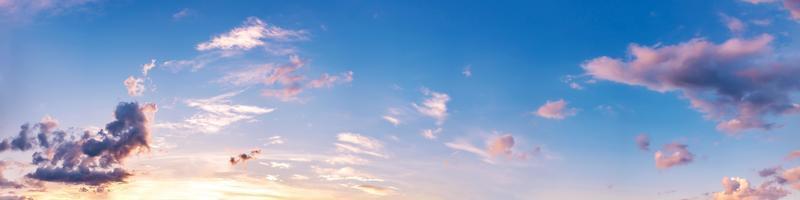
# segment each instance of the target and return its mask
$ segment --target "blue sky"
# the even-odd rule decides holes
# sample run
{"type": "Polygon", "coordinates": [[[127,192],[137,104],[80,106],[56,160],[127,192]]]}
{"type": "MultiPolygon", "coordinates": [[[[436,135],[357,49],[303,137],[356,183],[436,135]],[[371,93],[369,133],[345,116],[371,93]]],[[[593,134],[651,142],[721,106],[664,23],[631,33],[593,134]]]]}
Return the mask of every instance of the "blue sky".
{"type": "Polygon", "coordinates": [[[605,2],[559,1],[504,2],[346,1],[241,2],[45,0],[0,0],[0,135],[8,141],[30,137],[31,149],[0,145],[2,195],[50,199],[77,197],[92,199],[130,199],[141,193],[152,199],[670,199],[795,199],[800,179],[800,168],[793,154],[798,147],[797,104],[793,103],[798,90],[797,42],[800,1],[633,1],[605,2]],[[132,153],[109,147],[96,156],[85,150],[74,156],[95,172],[111,179],[98,180],[82,175],[55,156],[66,144],[89,148],[97,140],[132,148],[132,153]],[[118,134],[105,124],[116,120],[131,126],[118,134]],[[34,139],[34,133],[44,134],[56,144],[49,147],[34,139]],[[134,113],[113,113],[127,107],[119,102],[137,102],[134,113]],[[20,124],[31,123],[32,135],[20,136],[20,124]],[[145,143],[132,143],[119,134],[145,137],[145,143]],[[56,143],[58,129],[76,137],[56,143]],[[45,155],[47,163],[29,162],[34,153],[45,155]],[[63,170],[52,176],[40,176],[37,170],[63,170]],[[104,166],[101,159],[121,155],[121,159],[104,166]],[[113,176],[116,169],[126,171],[125,175],[113,176]],[[70,180],[55,175],[75,175],[70,180]],[[92,138],[80,138],[86,131],[92,138]]]}

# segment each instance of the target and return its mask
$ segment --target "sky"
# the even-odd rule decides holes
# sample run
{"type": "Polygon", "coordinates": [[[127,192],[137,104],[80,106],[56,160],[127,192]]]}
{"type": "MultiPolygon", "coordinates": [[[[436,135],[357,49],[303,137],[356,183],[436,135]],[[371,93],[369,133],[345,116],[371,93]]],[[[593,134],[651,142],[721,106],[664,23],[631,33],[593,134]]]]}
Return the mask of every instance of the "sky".
{"type": "Polygon", "coordinates": [[[632,1],[270,1],[0,0],[0,199],[419,199],[644,200],[757,200],[800,199],[800,102],[800,42],[800,0],[632,1]]]}

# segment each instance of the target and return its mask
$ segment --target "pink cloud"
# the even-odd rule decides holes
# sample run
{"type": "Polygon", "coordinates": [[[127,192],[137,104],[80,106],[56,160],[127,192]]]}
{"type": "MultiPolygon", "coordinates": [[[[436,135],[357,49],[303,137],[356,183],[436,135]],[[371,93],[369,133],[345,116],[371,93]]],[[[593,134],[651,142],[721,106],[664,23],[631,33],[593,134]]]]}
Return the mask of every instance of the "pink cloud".
{"type": "Polygon", "coordinates": [[[665,169],[680,165],[685,165],[691,163],[694,159],[694,154],[688,151],[687,145],[675,143],[665,144],[662,150],[656,151],[654,156],[656,167],[660,169],[665,169]]]}
{"type": "Polygon", "coordinates": [[[800,89],[800,82],[796,78],[800,73],[800,68],[793,66],[792,62],[781,62],[771,52],[770,42],[774,39],[771,35],[764,34],[751,39],[732,38],[718,45],[702,39],[695,39],[675,45],[646,47],[634,44],[629,47],[629,54],[634,59],[626,60],[616,59],[603,56],[586,61],[582,66],[587,74],[597,79],[644,87],[659,92],[677,91],[688,100],[693,108],[705,114],[706,118],[718,121],[717,129],[729,133],[755,128],[764,129],[774,129],[775,125],[764,120],[765,116],[793,113],[800,110],[800,106],[792,102],[791,95],[800,89]]]}
{"type": "Polygon", "coordinates": [[[737,177],[723,177],[722,183],[724,191],[713,193],[711,198],[714,200],[777,200],[786,196],[790,193],[777,186],[775,186],[770,182],[766,182],[755,188],[751,187],[749,182],[745,179],[737,177]]]}
{"type": "Polygon", "coordinates": [[[578,110],[574,108],[568,108],[568,103],[562,99],[555,101],[548,101],[537,109],[536,114],[541,117],[551,119],[563,119],[567,117],[572,116],[576,114],[578,110]]]}

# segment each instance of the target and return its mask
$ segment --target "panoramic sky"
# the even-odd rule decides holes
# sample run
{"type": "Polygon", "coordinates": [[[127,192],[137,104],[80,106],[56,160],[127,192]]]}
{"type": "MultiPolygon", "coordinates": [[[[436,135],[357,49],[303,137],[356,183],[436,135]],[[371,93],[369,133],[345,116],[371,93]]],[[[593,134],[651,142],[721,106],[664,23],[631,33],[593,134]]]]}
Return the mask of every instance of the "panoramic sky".
{"type": "Polygon", "coordinates": [[[800,200],[800,39],[800,0],[554,1],[174,1],[84,0],[0,0],[0,199],[416,199],[701,200],[800,200]]]}

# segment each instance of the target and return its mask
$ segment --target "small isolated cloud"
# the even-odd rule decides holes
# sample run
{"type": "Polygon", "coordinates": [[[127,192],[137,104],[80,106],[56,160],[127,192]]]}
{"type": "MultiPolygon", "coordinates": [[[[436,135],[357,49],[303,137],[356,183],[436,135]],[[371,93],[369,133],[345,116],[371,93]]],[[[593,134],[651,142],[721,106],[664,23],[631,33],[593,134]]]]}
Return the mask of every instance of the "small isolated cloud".
{"type": "Polygon", "coordinates": [[[229,162],[231,165],[235,165],[239,163],[242,163],[255,158],[255,156],[261,153],[261,151],[260,149],[251,150],[251,151],[247,153],[242,153],[236,156],[234,156],[230,157],[229,162]]]}
{"type": "Polygon", "coordinates": [[[800,167],[797,167],[786,170],[778,178],[778,182],[782,184],[788,184],[792,187],[797,190],[800,190],[800,167]]]}
{"type": "Polygon", "coordinates": [[[772,167],[770,168],[766,168],[758,171],[759,176],[764,177],[769,177],[773,175],[777,174],[777,172],[781,170],[781,167],[772,167]]]}
{"type": "Polygon", "coordinates": [[[426,116],[436,119],[436,123],[439,125],[443,124],[447,117],[447,104],[450,98],[447,94],[432,91],[426,88],[423,88],[422,93],[429,97],[423,101],[421,105],[414,103],[411,104],[418,112],[426,116]]]}
{"type": "Polygon", "coordinates": [[[232,104],[229,99],[239,94],[241,91],[224,94],[206,99],[189,99],[184,102],[187,106],[202,111],[181,122],[173,123],[159,123],[155,127],[180,130],[190,130],[205,133],[215,133],[221,131],[224,127],[237,122],[245,120],[251,120],[261,115],[268,113],[273,112],[274,108],[266,108],[255,106],[232,104]]]}
{"type": "Polygon", "coordinates": [[[292,167],[293,166],[289,163],[281,162],[259,162],[259,164],[270,167],[274,168],[283,169],[288,169],[292,167]]]}
{"type": "Polygon", "coordinates": [[[347,154],[343,155],[339,155],[331,157],[325,160],[328,164],[335,165],[363,165],[368,163],[368,160],[355,156],[347,154]]]}
{"type": "Polygon", "coordinates": [[[384,158],[389,157],[382,153],[383,144],[378,140],[354,133],[345,132],[337,135],[337,139],[338,143],[335,143],[337,150],[343,152],[347,152],[359,154],[364,154],[384,158]]]}
{"type": "Polygon", "coordinates": [[[655,152],[654,156],[656,167],[660,169],[665,169],[680,165],[685,165],[691,163],[694,159],[694,154],[688,151],[687,145],[676,143],[665,144],[661,150],[655,152]]]}
{"type": "Polygon", "coordinates": [[[754,188],[751,187],[749,182],[745,179],[737,177],[723,177],[722,184],[724,189],[723,191],[712,193],[712,200],[777,200],[787,196],[789,192],[773,184],[772,182],[766,182],[754,188]]]}
{"type": "Polygon", "coordinates": [[[307,33],[302,30],[290,30],[275,26],[269,25],[258,18],[254,17],[249,17],[241,26],[237,27],[226,33],[216,36],[209,41],[198,44],[196,49],[200,51],[205,51],[217,49],[222,50],[248,50],[255,47],[267,45],[267,40],[276,41],[281,41],[302,40],[307,38],[307,33]]]}
{"type": "Polygon", "coordinates": [[[800,89],[800,84],[796,77],[800,76],[800,69],[790,60],[785,60],[773,52],[770,44],[774,39],[772,35],[764,34],[751,39],[733,38],[720,44],[716,44],[700,38],[674,45],[666,45],[649,47],[632,44],[629,48],[629,55],[632,59],[617,59],[604,56],[586,61],[582,66],[586,73],[597,79],[644,87],[659,92],[676,91],[690,102],[691,107],[704,114],[706,118],[717,121],[717,129],[727,133],[735,133],[743,130],[754,129],[768,130],[777,126],[763,119],[769,116],[779,116],[800,111],[800,106],[792,101],[791,96],[800,89]]]}
{"type": "Polygon", "coordinates": [[[367,184],[360,184],[356,185],[351,185],[348,187],[359,190],[366,193],[379,196],[386,196],[396,191],[393,188],[367,184]]]}
{"type": "Polygon", "coordinates": [[[636,136],[635,141],[637,145],[638,148],[643,151],[649,151],[650,143],[650,139],[648,135],[643,133],[636,136]]]}
{"type": "Polygon", "coordinates": [[[728,30],[732,33],[736,35],[738,35],[744,32],[746,28],[746,26],[744,22],[743,22],[739,19],[735,17],[724,14],[720,14],[721,17],[723,22],[728,30]]]}
{"type": "Polygon", "coordinates": [[[173,20],[180,20],[190,16],[195,15],[195,11],[191,9],[185,8],[184,8],[179,11],[173,14],[172,17],[173,20]]]}
{"type": "Polygon", "coordinates": [[[335,84],[346,83],[352,82],[353,78],[353,73],[352,71],[348,71],[339,75],[330,75],[326,73],[323,73],[320,78],[313,80],[312,81],[308,83],[308,87],[311,88],[329,88],[335,85],[335,84]]]}
{"type": "Polygon", "coordinates": [[[131,96],[141,96],[144,92],[145,91],[144,80],[140,78],[137,78],[133,76],[129,76],[123,83],[127,90],[127,93],[131,96]]]}
{"type": "Polygon", "coordinates": [[[436,139],[438,135],[442,132],[442,128],[438,128],[434,129],[424,129],[420,134],[427,139],[432,139],[430,140],[436,139]]]}
{"type": "Polygon", "coordinates": [[[535,114],[541,117],[549,119],[555,119],[559,120],[570,116],[574,116],[579,111],[575,108],[568,108],[568,102],[562,99],[555,101],[548,101],[543,105],[538,108],[535,114]]]}
{"type": "Polygon", "coordinates": [[[272,145],[284,144],[285,142],[282,138],[281,136],[273,136],[266,139],[266,143],[264,144],[265,146],[272,145]]]}
{"type": "Polygon", "coordinates": [[[382,120],[383,119],[388,122],[395,126],[399,125],[401,122],[398,118],[391,116],[387,115],[383,115],[385,116],[382,116],[382,120]]]}
{"type": "Polygon", "coordinates": [[[472,76],[472,72],[471,65],[468,65],[462,70],[462,74],[463,76],[468,78],[472,76]]]}

